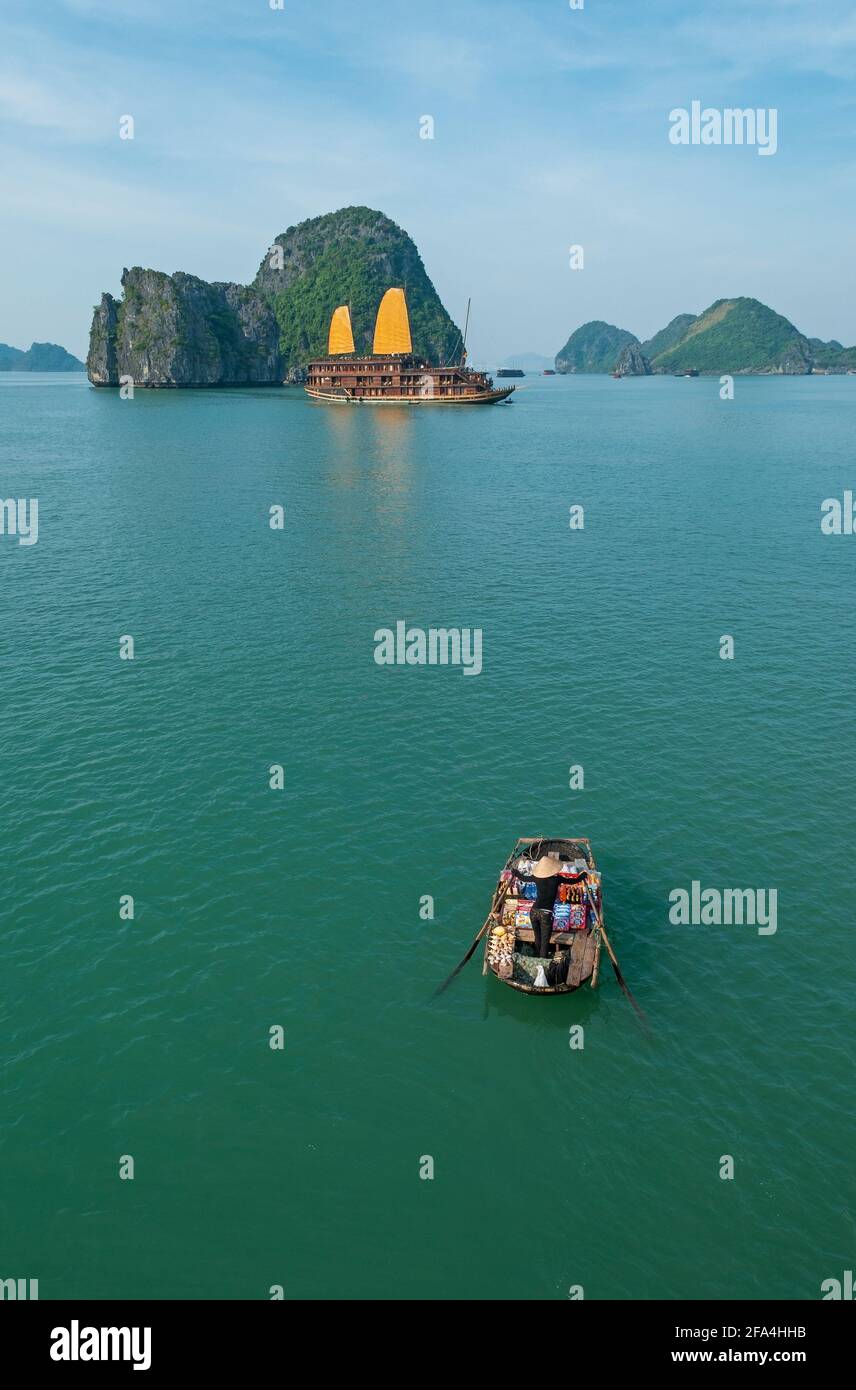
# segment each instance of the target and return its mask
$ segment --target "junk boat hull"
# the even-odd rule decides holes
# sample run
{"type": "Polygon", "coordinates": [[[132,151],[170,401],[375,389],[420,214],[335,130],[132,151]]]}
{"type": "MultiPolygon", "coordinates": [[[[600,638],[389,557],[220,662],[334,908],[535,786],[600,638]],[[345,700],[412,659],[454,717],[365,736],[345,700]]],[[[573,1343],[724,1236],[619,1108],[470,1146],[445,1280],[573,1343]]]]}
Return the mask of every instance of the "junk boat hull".
{"type": "Polygon", "coordinates": [[[519,946],[534,943],[535,935],[531,927],[516,924],[523,919],[516,903],[525,901],[512,891],[519,876],[515,871],[518,863],[537,860],[543,855],[559,854],[561,862],[571,864],[582,860],[585,864],[585,876],[579,881],[571,874],[566,875],[569,889],[580,888],[575,897],[592,895],[600,913],[600,878],[588,839],[574,838],[525,837],[518,840],[500,875],[494,895],[485,941],[483,975],[492,974],[510,987],[522,992],[540,995],[570,993],[587,983],[596,988],[599,975],[601,939],[590,904],[586,904],[585,927],[552,932],[550,944],[556,951],[549,964],[555,961],[555,982],[545,987],[535,987],[534,980],[538,966],[548,963],[520,951],[519,946]]]}
{"type": "Polygon", "coordinates": [[[495,388],[490,376],[461,367],[432,367],[412,357],[399,357],[382,360],[373,357],[362,359],[322,359],[309,364],[305,392],[313,399],[329,403],[352,405],[404,404],[417,406],[495,404],[505,400],[513,393],[514,387],[495,388]]]}

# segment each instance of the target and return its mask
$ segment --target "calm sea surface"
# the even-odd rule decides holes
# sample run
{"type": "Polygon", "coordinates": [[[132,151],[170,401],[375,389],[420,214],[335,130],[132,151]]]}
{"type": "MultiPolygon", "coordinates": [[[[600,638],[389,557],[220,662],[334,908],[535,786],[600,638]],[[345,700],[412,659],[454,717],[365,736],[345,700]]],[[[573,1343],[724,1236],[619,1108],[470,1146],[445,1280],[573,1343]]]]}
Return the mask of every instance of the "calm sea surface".
{"type": "Polygon", "coordinates": [[[590,1298],[813,1298],[856,1257],[854,1134],[855,537],[821,535],[820,502],[856,485],[856,378],[739,379],[730,403],[713,380],[528,377],[511,406],[468,411],[324,408],[291,391],[138,392],[133,403],[74,378],[0,374],[0,497],[39,498],[38,544],[0,537],[2,939],[0,943],[0,1276],[39,1278],[41,1298],[266,1298],[277,1283],[293,1298],[563,1299],[575,1284],[590,1298]],[[588,834],[604,873],[607,924],[626,976],[651,1020],[647,1042],[606,965],[598,992],[533,1000],[481,976],[478,956],[443,997],[430,997],[483,922],[497,873],[518,835],[588,834]],[[482,628],[484,671],[375,665],[373,633],[396,624],[482,628]],[[704,887],[777,889],[779,929],[669,925],[669,892],[697,880],[704,887]],[[585,506],[585,531],[569,530],[571,505],[585,506]],[[570,765],[584,765],[585,790],[569,790],[570,765]],[[120,636],[134,636],[135,660],[119,660],[120,636]],[[735,660],[719,659],[721,635],[734,637],[735,660]],[[123,894],[135,897],[134,921],[118,917],[123,894]],[[123,1154],[135,1159],[134,1181],[118,1178],[123,1154]],[[284,531],[267,525],[274,504],[285,507],[284,531]],[[269,789],[271,765],[284,767],[284,790],[269,789]],[[570,1048],[570,1028],[583,1024],[585,1049],[570,1048]],[[268,1046],[274,1026],[285,1028],[284,1050],[268,1046]]]}

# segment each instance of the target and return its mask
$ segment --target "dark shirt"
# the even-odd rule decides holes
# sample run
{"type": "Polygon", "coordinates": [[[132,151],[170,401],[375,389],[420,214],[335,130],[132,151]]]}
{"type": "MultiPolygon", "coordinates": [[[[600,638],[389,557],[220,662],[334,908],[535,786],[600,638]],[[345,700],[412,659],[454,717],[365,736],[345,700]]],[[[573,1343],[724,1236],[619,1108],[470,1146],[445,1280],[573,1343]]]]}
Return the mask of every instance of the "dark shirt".
{"type": "Polygon", "coordinates": [[[541,909],[552,910],[556,898],[559,880],[559,874],[545,878],[535,877],[534,881],[537,887],[537,896],[532,905],[534,909],[541,909]]]}

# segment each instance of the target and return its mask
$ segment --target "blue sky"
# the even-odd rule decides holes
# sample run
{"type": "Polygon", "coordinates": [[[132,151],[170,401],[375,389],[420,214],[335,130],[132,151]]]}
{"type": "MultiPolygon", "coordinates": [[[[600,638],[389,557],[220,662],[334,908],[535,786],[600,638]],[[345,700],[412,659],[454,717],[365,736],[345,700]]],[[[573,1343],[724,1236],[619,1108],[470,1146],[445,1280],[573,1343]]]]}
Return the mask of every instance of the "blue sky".
{"type": "Polygon", "coordinates": [[[277,12],[264,0],[4,0],[0,17],[0,340],[26,348],[32,339],[57,341],[84,355],[92,306],[104,289],[117,293],[123,265],[188,270],[210,279],[248,281],[274,235],[302,219],[357,202],[381,209],[412,234],[444,303],[459,322],[472,295],[472,357],[489,362],[520,351],[554,353],[581,322],[600,317],[647,337],[680,312],[698,312],[720,296],[758,296],[812,335],[856,344],[856,10],[849,0],[588,0],[576,11],[565,0],[289,1],[277,12]],[[710,107],[777,108],[778,152],[769,158],[748,147],[677,147],[669,143],[669,111],[697,100],[710,107]],[[569,270],[568,247],[584,246],[585,270],[569,270]],[[134,116],[135,140],[119,140],[119,118],[134,116]],[[422,115],[435,118],[435,140],[418,138],[422,115]]]}

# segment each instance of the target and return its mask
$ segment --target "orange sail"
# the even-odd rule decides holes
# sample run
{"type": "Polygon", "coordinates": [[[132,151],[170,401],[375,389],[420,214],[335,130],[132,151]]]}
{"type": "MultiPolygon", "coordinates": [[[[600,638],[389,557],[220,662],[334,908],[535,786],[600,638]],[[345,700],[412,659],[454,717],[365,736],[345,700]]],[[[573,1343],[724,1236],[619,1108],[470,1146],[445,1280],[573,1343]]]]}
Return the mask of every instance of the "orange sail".
{"type": "Polygon", "coordinates": [[[355,350],[350,312],[348,305],[344,305],[336,308],[331,318],[328,342],[328,355],[354,354],[355,350]]]}
{"type": "Polygon", "coordinates": [[[408,313],[404,290],[399,288],[391,288],[385,293],[378,311],[373,342],[373,355],[409,354],[412,352],[412,346],[408,313]]]}

